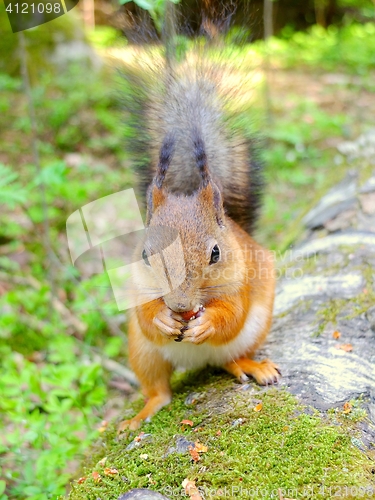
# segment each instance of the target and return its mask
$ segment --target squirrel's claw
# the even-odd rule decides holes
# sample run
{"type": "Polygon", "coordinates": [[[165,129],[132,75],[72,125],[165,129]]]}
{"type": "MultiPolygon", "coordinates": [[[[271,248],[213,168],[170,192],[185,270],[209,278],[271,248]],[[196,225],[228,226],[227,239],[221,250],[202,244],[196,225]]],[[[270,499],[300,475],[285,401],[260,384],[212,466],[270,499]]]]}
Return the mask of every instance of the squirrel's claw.
{"type": "Polygon", "coordinates": [[[208,319],[201,319],[205,317],[201,316],[193,320],[189,323],[188,328],[184,333],[183,342],[189,342],[193,343],[197,345],[201,344],[214,334],[214,328],[211,321],[208,319]]]}
{"type": "Polygon", "coordinates": [[[260,385],[265,385],[265,386],[278,384],[279,380],[281,376],[281,373],[278,367],[277,367],[271,360],[267,359],[257,363],[257,367],[253,370],[253,369],[247,373],[253,376],[260,385]]]}
{"type": "Polygon", "coordinates": [[[178,321],[172,317],[170,309],[166,307],[155,316],[153,320],[154,324],[162,334],[170,339],[173,338],[179,338],[181,334],[182,323],[178,321]]]}
{"type": "Polygon", "coordinates": [[[246,381],[247,376],[251,376],[256,380],[258,384],[266,386],[271,385],[278,384],[281,374],[279,368],[272,361],[268,359],[261,361],[257,361],[243,357],[235,360],[225,365],[224,368],[230,373],[237,377],[239,381],[243,382],[246,381]]]}

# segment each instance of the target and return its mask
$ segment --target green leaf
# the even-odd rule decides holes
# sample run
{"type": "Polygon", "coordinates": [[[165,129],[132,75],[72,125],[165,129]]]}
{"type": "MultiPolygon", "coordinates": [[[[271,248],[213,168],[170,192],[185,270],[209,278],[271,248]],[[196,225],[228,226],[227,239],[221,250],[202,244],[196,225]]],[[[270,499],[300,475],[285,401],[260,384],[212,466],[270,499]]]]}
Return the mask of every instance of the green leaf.
{"type": "Polygon", "coordinates": [[[145,0],[134,0],[137,5],[147,11],[152,10],[154,7],[154,2],[149,1],[145,0]]]}
{"type": "Polygon", "coordinates": [[[0,204],[4,204],[13,209],[19,204],[25,203],[27,199],[27,192],[19,183],[15,182],[18,178],[18,174],[9,167],[5,165],[0,163],[0,204]]]}
{"type": "Polygon", "coordinates": [[[6,482],[4,480],[0,480],[0,494],[3,494],[5,490],[6,486],[6,482]]]}
{"type": "Polygon", "coordinates": [[[47,187],[54,186],[58,186],[64,183],[66,179],[67,169],[65,162],[58,160],[51,163],[44,167],[41,173],[35,179],[34,184],[37,185],[44,183],[47,187]]]}
{"type": "Polygon", "coordinates": [[[105,354],[110,357],[114,357],[118,355],[119,355],[120,352],[123,345],[123,341],[121,338],[117,337],[112,337],[107,340],[104,349],[105,354]]]}

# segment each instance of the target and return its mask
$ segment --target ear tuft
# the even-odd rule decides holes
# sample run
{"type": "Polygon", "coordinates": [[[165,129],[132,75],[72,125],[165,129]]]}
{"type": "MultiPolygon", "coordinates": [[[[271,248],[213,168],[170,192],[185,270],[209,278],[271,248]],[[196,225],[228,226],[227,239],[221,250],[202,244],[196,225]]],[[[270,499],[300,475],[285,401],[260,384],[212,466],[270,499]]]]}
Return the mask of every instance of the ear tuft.
{"type": "Polygon", "coordinates": [[[207,164],[207,159],[204,142],[199,132],[196,128],[193,132],[192,137],[194,155],[199,174],[202,179],[200,189],[199,196],[201,196],[209,206],[213,205],[216,215],[217,222],[220,227],[224,227],[224,213],[223,202],[220,190],[216,183],[212,179],[207,164]]]}
{"type": "Polygon", "coordinates": [[[207,159],[204,142],[202,138],[196,129],[193,134],[193,150],[197,168],[202,180],[201,184],[203,188],[207,187],[210,181],[210,174],[207,165],[207,159]]]}
{"type": "Polygon", "coordinates": [[[172,132],[166,135],[163,141],[160,151],[159,157],[159,161],[156,174],[154,180],[155,185],[160,189],[162,187],[165,177],[167,171],[172,159],[174,153],[175,143],[175,134],[172,132]]]}
{"type": "Polygon", "coordinates": [[[163,187],[163,183],[174,153],[175,141],[175,134],[172,132],[166,135],[162,144],[159,155],[159,161],[156,173],[152,182],[147,191],[146,199],[147,201],[147,217],[146,224],[149,224],[152,214],[158,206],[160,206],[164,203],[166,195],[163,187]]]}

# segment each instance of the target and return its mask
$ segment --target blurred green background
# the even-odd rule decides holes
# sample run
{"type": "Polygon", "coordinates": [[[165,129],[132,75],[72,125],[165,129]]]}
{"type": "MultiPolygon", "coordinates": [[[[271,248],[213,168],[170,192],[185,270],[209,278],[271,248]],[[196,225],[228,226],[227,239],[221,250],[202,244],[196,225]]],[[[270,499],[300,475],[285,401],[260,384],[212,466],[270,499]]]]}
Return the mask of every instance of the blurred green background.
{"type": "MultiPolygon", "coordinates": [[[[126,366],[126,314],[119,314],[115,307],[102,307],[102,290],[108,284],[102,275],[84,279],[71,264],[65,236],[66,218],[82,205],[135,184],[131,167],[132,157],[126,145],[134,132],[121,102],[128,89],[117,70],[133,62],[135,51],[134,42],[145,35],[148,41],[140,51],[152,45],[160,52],[159,38],[163,30],[164,0],[139,0],[134,2],[83,1],[68,14],[20,35],[11,33],[3,2],[0,7],[0,353],[1,360],[0,389],[1,434],[0,443],[0,498],[42,500],[65,494],[70,479],[78,474],[79,462],[88,446],[105,427],[106,421],[120,415],[123,398],[131,398],[134,392],[120,366],[126,366]],[[21,63],[24,58],[30,83],[29,97],[21,63]]],[[[328,187],[345,176],[348,168],[335,148],[342,140],[354,138],[375,125],[375,3],[370,0],[319,0],[240,3],[229,24],[219,20],[228,17],[225,2],[181,2],[181,33],[178,38],[180,50],[189,50],[197,37],[216,35],[220,41],[218,52],[255,79],[239,118],[239,127],[263,137],[260,153],[265,164],[267,185],[263,213],[257,232],[258,241],[277,251],[285,251],[301,229],[301,217],[328,187]],[[264,41],[264,22],[269,39],[264,41]]]]}

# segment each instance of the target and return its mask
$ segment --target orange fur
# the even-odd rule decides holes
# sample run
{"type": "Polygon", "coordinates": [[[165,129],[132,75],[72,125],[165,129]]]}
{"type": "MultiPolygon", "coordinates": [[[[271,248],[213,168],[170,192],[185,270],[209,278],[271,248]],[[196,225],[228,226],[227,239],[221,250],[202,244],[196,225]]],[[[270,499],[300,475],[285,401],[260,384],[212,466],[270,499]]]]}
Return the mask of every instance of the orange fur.
{"type": "MultiPolygon", "coordinates": [[[[265,311],[264,326],[246,351],[237,358],[221,365],[224,369],[243,382],[248,374],[253,376],[258,383],[263,385],[278,382],[279,372],[275,364],[268,360],[258,362],[251,359],[257,349],[264,341],[271,326],[275,284],[272,259],[270,253],[257,244],[246,232],[230,220],[226,220],[226,224],[230,230],[226,235],[235,257],[226,263],[230,267],[238,259],[240,263],[241,284],[233,289],[233,293],[225,292],[208,300],[204,305],[206,310],[197,318],[187,323],[167,306],[163,298],[157,299],[136,308],[131,318],[129,328],[129,341],[130,363],[140,382],[144,393],[149,399],[142,411],[132,419],[121,423],[120,429],[128,428],[137,429],[143,420],[148,419],[171,400],[170,378],[173,368],[172,363],[163,357],[162,348],[175,340],[182,326],[188,326],[181,344],[191,342],[197,345],[205,343],[214,347],[227,345],[237,337],[243,329],[250,309],[256,305],[261,305],[265,311]],[[166,329],[170,324],[170,331],[160,331],[158,320],[159,316],[163,319],[163,324],[166,329]]],[[[221,277],[213,284],[225,286],[225,278],[221,277]]],[[[207,286],[205,281],[202,286],[207,286]]]]}

